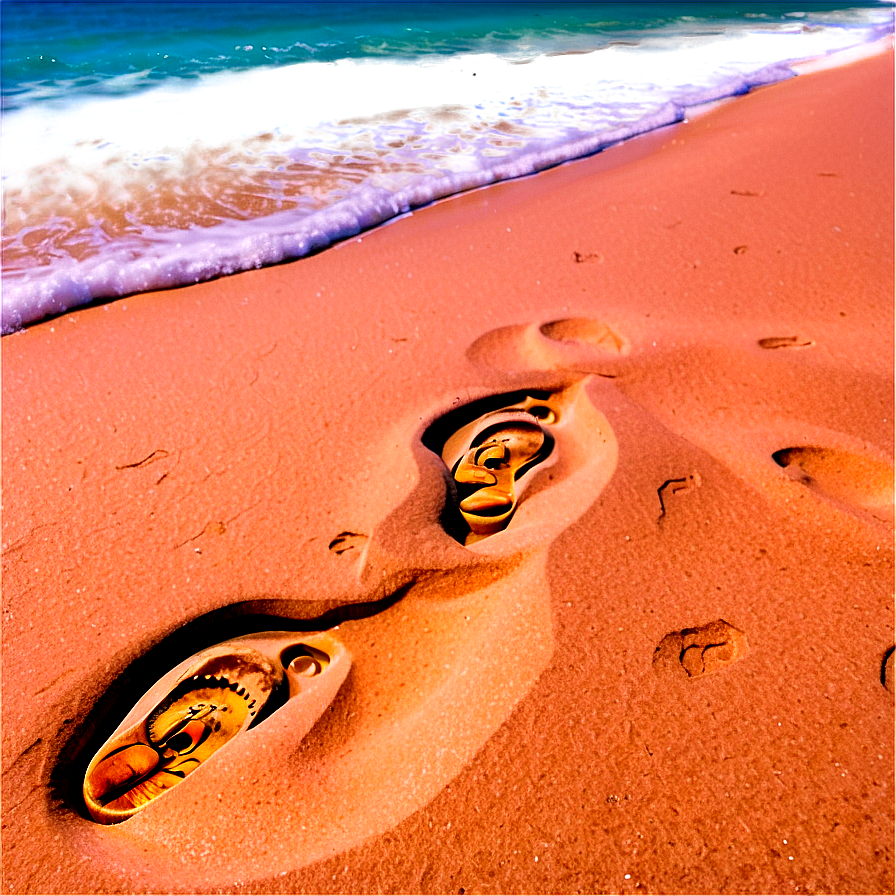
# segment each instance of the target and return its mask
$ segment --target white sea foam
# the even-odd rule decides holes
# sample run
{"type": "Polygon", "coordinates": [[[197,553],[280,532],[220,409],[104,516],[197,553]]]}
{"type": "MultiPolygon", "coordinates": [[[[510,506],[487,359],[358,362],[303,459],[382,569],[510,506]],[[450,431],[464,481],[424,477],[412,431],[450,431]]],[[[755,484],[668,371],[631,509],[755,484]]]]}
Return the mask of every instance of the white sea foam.
{"type": "Polygon", "coordinates": [[[4,253],[3,332],[95,299],[187,283],[301,256],[437,198],[469,188],[536,171],[681,118],[685,108],[793,75],[787,62],[833,53],[874,35],[832,26],[807,32],[798,21],[775,29],[651,38],[636,46],[612,45],[596,52],[528,58],[520,45],[512,56],[472,54],[422,60],[352,59],[214,74],[129,95],[52,99],[8,113],[3,122],[4,253]]]}
{"type": "Polygon", "coordinates": [[[85,260],[64,259],[40,269],[29,268],[7,278],[4,287],[4,326],[9,332],[30,321],[61,312],[100,296],[115,296],[195,282],[303,256],[439,198],[497,181],[529,174],[572,157],[582,156],[637,133],[679,120],[681,109],[671,102],[633,126],[527,154],[491,168],[479,168],[427,178],[395,191],[361,184],[350,197],[304,215],[283,212],[239,222],[224,222],[208,229],[142,232],[136,246],[126,239],[85,260]]]}

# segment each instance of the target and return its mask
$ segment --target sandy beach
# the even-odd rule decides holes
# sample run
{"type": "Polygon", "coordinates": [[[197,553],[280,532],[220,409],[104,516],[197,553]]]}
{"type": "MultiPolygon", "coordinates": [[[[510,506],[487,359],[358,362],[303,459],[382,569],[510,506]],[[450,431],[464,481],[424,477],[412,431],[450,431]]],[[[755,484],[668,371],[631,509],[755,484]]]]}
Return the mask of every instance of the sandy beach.
{"type": "Polygon", "coordinates": [[[8,893],[893,893],[894,777],[893,590],[893,49],[869,59],[776,84],[587,159],[440,202],[304,260],[77,311],[3,338],[2,888],[8,893]],[[269,630],[288,643],[325,631],[331,665],[261,723],[238,735],[192,775],[119,825],[93,822],[81,791],[88,764],[145,692],[191,655],[221,642],[269,630]],[[507,528],[465,545],[450,523],[451,473],[439,453],[448,437],[486,412],[522,406],[548,407],[551,454],[532,469],[507,528]]]}

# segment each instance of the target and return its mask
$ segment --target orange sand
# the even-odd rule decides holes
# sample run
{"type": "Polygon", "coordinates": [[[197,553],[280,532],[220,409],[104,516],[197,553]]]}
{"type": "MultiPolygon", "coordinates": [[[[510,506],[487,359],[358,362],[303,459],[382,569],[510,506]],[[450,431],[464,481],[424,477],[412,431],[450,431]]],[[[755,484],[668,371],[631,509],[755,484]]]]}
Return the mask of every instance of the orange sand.
{"type": "Polygon", "coordinates": [[[3,340],[3,887],[5,892],[620,892],[893,892],[893,694],[882,685],[882,663],[893,642],[893,53],[763,89],[685,124],[537,176],[456,197],[303,261],[69,314],[3,340]],[[261,613],[331,627],[354,659],[344,685],[313,729],[296,700],[224,748],[196,773],[124,824],[104,828],[84,818],[75,801],[88,760],[121,719],[108,710],[191,654],[190,639],[261,613]],[[553,391],[563,408],[555,462],[540,473],[507,530],[465,549],[439,524],[447,490],[441,461],[420,442],[430,423],[472,400],[526,388],[553,391]],[[176,656],[156,646],[187,622],[176,656]]]}

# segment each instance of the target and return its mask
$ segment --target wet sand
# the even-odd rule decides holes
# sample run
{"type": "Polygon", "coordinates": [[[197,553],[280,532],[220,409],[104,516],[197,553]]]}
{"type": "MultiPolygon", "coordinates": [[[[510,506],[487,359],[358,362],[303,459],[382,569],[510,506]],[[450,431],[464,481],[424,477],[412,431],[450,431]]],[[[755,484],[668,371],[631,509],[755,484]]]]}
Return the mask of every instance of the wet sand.
{"type": "Polygon", "coordinates": [[[893,52],[763,89],[682,124],[544,174],[455,197],[299,262],[75,312],[3,339],[3,887],[6,892],[437,892],[892,893],[894,688],[883,667],[893,643],[893,52]],[[193,653],[225,639],[261,630],[326,630],[343,645],[351,665],[232,741],[187,779],[121,825],[96,825],[78,801],[86,765],[146,689],[193,653]],[[446,531],[447,469],[430,446],[478,411],[506,406],[527,392],[557,409],[552,458],[536,471],[507,529],[466,547],[446,531]]]}

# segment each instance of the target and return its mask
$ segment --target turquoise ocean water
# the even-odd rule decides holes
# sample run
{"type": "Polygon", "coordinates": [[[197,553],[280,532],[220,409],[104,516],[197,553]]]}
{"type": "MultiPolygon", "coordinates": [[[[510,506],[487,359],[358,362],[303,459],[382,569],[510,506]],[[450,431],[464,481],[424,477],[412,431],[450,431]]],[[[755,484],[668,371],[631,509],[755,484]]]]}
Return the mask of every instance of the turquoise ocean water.
{"type": "Polygon", "coordinates": [[[0,6],[2,65],[2,328],[4,333],[88,302],[201,280],[297,258],[451,193],[540,170],[685,117],[688,107],[793,76],[788,64],[878,40],[893,31],[893,4],[793,3],[187,2],[4,2],[0,6]]]}

